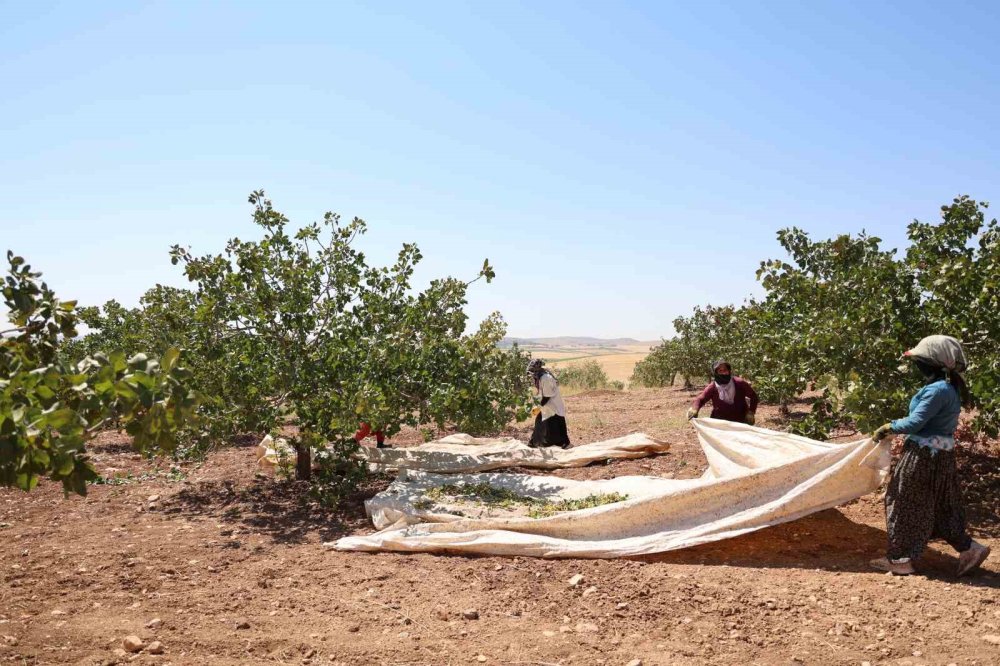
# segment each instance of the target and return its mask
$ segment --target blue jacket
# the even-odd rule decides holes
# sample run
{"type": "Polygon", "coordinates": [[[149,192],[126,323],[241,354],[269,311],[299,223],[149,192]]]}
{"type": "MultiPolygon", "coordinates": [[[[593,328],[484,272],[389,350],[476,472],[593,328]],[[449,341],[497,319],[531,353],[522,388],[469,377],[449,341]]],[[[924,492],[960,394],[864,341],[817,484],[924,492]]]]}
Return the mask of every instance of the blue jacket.
{"type": "Polygon", "coordinates": [[[893,433],[909,435],[911,439],[920,444],[941,448],[950,449],[949,445],[937,446],[934,442],[943,440],[952,444],[955,430],[958,424],[961,407],[959,392],[945,380],[939,380],[925,386],[918,391],[911,400],[909,407],[909,415],[905,418],[892,421],[890,425],[893,433]]]}

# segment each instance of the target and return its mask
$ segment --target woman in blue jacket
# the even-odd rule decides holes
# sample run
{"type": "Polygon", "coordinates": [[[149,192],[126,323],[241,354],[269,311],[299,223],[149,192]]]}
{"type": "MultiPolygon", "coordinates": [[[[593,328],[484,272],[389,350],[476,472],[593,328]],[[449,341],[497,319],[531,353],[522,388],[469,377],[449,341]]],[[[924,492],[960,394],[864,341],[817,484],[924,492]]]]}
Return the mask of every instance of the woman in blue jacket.
{"type": "Polygon", "coordinates": [[[911,399],[908,417],[881,426],[872,436],[877,442],[890,434],[906,435],[901,456],[895,467],[886,492],[885,501],[889,547],[886,557],[871,561],[872,567],[899,575],[914,574],[913,560],[919,559],[930,539],[943,538],[960,553],[957,575],[961,576],[977,568],[989,556],[990,548],[973,541],[966,530],[965,516],[954,453],[954,436],[963,402],[968,402],[968,392],[960,373],[967,366],[961,344],[950,336],[936,335],[927,337],[905,354],[921,373],[927,383],[911,399]]]}

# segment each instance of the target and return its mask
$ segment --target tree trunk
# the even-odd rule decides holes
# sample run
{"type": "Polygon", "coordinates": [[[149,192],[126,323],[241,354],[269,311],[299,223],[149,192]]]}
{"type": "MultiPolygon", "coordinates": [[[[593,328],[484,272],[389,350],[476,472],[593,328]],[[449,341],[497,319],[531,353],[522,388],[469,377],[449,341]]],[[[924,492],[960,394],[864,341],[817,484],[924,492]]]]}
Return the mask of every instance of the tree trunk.
{"type": "Polygon", "coordinates": [[[308,445],[300,443],[296,445],[296,479],[307,481],[311,479],[311,451],[308,445]]]}

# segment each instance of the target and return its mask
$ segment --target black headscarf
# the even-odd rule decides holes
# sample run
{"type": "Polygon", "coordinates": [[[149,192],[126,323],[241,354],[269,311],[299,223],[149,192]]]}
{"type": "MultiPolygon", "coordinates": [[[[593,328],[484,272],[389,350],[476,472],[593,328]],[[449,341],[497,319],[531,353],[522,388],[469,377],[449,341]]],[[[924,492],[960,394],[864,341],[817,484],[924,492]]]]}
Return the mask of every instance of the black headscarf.
{"type": "Polygon", "coordinates": [[[532,376],[536,388],[539,387],[541,377],[547,370],[543,367],[544,363],[542,359],[536,358],[530,361],[527,367],[527,373],[532,376]]]}

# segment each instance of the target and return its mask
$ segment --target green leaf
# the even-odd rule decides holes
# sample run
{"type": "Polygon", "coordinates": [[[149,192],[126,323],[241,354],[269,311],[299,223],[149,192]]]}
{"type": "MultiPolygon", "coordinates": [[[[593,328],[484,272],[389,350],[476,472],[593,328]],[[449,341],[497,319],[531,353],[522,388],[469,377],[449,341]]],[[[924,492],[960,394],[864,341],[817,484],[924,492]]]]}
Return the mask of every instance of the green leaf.
{"type": "Polygon", "coordinates": [[[59,429],[78,422],[82,420],[77,413],[72,409],[67,407],[55,408],[51,410],[43,412],[43,420],[45,425],[55,429],[59,429]]]}
{"type": "Polygon", "coordinates": [[[160,364],[163,371],[164,372],[169,374],[172,370],[180,357],[180,350],[175,347],[170,347],[163,355],[160,364]]]}

